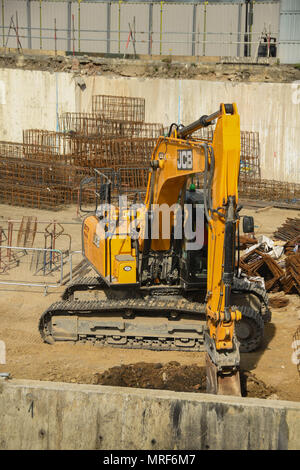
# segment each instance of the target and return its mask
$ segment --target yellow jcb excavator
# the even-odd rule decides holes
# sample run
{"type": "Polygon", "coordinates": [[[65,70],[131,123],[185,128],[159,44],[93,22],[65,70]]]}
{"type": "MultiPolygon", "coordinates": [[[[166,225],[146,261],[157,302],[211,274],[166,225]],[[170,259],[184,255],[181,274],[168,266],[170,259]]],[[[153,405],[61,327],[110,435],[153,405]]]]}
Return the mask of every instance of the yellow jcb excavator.
{"type": "MultiPolygon", "coordinates": [[[[264,322],[270,321],[271,315],[264,285],[258,280],[250,280],[241,275],[236,257],[239,226],[238,186],[240,162],[240,122],[236,104],[221,104],[218,111],[185,127],[172,124],[168,136],[159,137],[151,158],[147,191],[144,204],[130,204],[120,197],[117,207],[113,203],[113,182],[100,170],[96,170],[96,211],[85,218],[82,227],[82,246],[84,256],[98,274],[97,278],[81,278],[68,286],[61,301],[50,306],[40,318],[39,327],[42,338],[50,344],[56,341],[88,342],[105,346],[161,350],[206,351],[207,391],[211,393],[241,395],[239,372],[240,351],[252,351],[258,347],[262,339],[264,322]],[[211,124],[217,120],[212,142],[192,136],[195,131],[211,124]],[[74,299],[75,294],[83,294],[83,298],[74,299]]],[[[253,218],[243,217],[243,232],[253,232],[253,218]]]]}

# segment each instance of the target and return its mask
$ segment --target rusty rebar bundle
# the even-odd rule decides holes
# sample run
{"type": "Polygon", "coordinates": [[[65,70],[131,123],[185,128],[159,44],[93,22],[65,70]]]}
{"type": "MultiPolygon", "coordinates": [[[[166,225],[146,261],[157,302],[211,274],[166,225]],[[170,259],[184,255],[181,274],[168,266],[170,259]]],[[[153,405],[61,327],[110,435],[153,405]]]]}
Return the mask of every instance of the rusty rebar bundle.
{"type": "Polygon", "coordinates": [[[286,275],[283,281],[283,288],[285,293],[289,293],[296,292],[300,295],[300,252],[295,254],[287,257],[286,262],[286,275]]]}
{"type": "MultiPolygon", "coordinates": [[[[260,179],[261,174],[260,165],[260,155],[259,134],[258,132],[248,131],[241,131],[241,141],[240,164],[240,173],[241,177],[252,178],[260,179]]],[[[202,128],[193,134],[193,138],[204,140],[212,143],[213,138],[214,128],[210,126],[202,128]]]]}
{"type": "Polygon", "coordinates": [[[241,175],[239,182],[239,195],[245,198],[256,200],[269,201],[292,202],[296,202],[300,200],[300,184],[294,183],[283,182],[272,180],[259,179],[255,178],[248,177],[241,175]]]}
{"type": "Polygon", "coordinates": [[[245,131],[241,131],[241,139],[240,172],[241,176],[249,177],[254,178],[260,178],[261,175],[260,170],[260,157],[259,136],[258,132],[245,131]]]}
{"type": "Polygon", "coordinates": [[[266,290],[275,292],[280,289],[280,281],[285,277],[285,272],[271,256],[262,252],[257,249],[255,249],[248,254],[242,257],[240,261],[240,266],[243,271],[250,277],[254,277],[258,276],[264,278],[266,290]]]}
{"type": "Polygon", "coordinates": [[[92,136],[87,136],[78,134],[62,133],[33,129],[23,131],[23,136],[26,146],[27,144],[25,158],[42,162],[59,162],[65,164],[79,166],[87,166],[93,168],[111,167],[115,169],[121,165],[140,164],[149,163],[153,149],[154,149],[157,139],[140,137],[132,138],[121,138],[117,136],[112,138],[103,138],[92,136]]]}
{"type": "Polygon", "coordinates": [[[79,186],[81,179],[84,177],[92,175],[92,169],[72,166],[67,166],[60,163],[52,163],[48,164],[44,162],[31,161],[29,160],[10,157],[0,159],[0,171],[1,177],[0,184],[3,185],[13,182],[17,185],[21,184],[30,185],[30,184],[39,185],[46,187],[50,185],[59,185],[73,187],[79,186]]]}
{"type": "Polygon", "coordinates": [[[46,188],[41,186],[37,186],[17,185],[13,183],[4,185],[0,184],[0,199],[2,203],[26,207],[56,210],[69,203],[72,201],[72,189],[64,187],[51,186],[46,188]]]}
{"type": "Polygon", "coordinates": [[[289,241],[291,242],[300,236],[300,218],[287,218],[283,225],[276,230],[278,231],[275,231],[274,236],[278,239],[285,241],[289,241]]]}
{"type": "Polygon", "coordinates": [[[145,122],[145,98],[129,97],[125,97],[109,95],[93,95],[92,100],[92,112],[100,114],[103,118],[116,120],[123,121],[128,121],[145,122]]]}
{"type": "Polygon", "coordinates": [[[66,133],[71,133],[86,136],[91,136],[110,139],[123,137],[130,138],[157,138],[161,135],[164,135],[164,129],[162,124],[156,123],[148,123],[133,121],[128,121],[104,118],[100,115],[96,113],[63,113],[59,118],[59,127],[61,132],[66,133]]]}
{"type": "MultiPolygon", "coordinates": [[[[167,133],[161,124],[153,123],[145,123],[145,99],[104,95],[94,95],[92,99],[92,113],[63,113],[59,118],[59,132],[37,129],[23,130],[23,143],[0,142],[0,200],[4,202],[28,204],[32,207],[46,207],[48,193],[48,207],[52,208],[55,203],[60,204],[62,200],[66,203],[74,202],[82,178],[92,175],[94,168],[110,168],[117,173],[122,185],[133,190],[146,188],[148,177],[148,167],[158,136],[167,133]],[[25,196],[26,188],[30,188],[28,197],[25,196]],[[36,191],[36,205],[34,206],[34,191],[36,191]]],[[[300,199],[300,185],[260,179],[259,137],[257,132],[241,131],[241,159],[239,193],[244,198],[268,201],[296,201],[300,199]]],[[[201,129],[194,134],[193,138],[211,142],[213,138],[213,127],[201,129]]],[[[90,193],[86,190],[86,199],[90,201],[90,193]]]]}

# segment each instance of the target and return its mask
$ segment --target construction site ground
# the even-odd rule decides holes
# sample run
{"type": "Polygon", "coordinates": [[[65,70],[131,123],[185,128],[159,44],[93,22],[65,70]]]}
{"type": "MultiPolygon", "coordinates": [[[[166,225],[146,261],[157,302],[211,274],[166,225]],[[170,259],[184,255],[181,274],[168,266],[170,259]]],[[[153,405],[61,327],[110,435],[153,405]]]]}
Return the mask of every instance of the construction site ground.
{"type": "MultiPolygon", "coordinates": [[[[10,286],[0,285],[0,339],[6,343],[6,365],[0,365],[0,372],[8,372],[15,378],[97,384],[154,388],[163,388],[173,390],[203,392],[205,388],[204,377],[204,354],[188,352],[162,352],[94,347],[90,345],[74,345],[69,343],[43,344],[38,331],[38,321],[41,314],[49,305],[60,298],[63,287],[49,289],[47,296],[41,287],[10,286]]],[[[248,381],[243,395],[296,401],[300,401],[300,378],[295,364],[292,360],[292,347],[293,337],[300,322],[300,297],[296,295],[287,295],[289,302],[286,307],[274,309],[271,323],[266,325],[263,344],[257,351],[241,355],[242,382],[248,381]]],[[[75,205],[56,212],[32,209],[26,209],[26,215],[36,216],[38,220],[55,220],[65,224],[65,231],[72,236],[72,250],[81,250],[81,221],[77,215],[75,205]]],[[[270,236],[289,217],[299,217],[299,212],[277,208],[255,209],[243,209],[242,214],[253,215],[255,219],[255,233],[270,236]]],[[[9,218],[21,219],[25,212],[24,208],[0,205],[0,224],[9,218]]],[[[22,271],[19,267],[18,278],[22,277],[22,271]]],[[[0,274],[0,281],[5,279],[5,274],[0,274]]]]}

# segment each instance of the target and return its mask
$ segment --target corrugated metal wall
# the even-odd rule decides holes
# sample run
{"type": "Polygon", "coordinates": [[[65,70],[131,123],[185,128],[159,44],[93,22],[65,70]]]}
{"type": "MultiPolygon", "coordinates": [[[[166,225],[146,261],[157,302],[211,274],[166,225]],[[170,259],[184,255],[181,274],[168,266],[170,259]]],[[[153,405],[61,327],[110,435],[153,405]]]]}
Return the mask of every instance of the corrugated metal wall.
{"type": "Polygon", "coordinates": [[[279,55],[281,63],[300,63],[300,0],[281,0],[280,17],[280,40],[279,55]]]}
{"type": "MultiPolygon", "coordinates": [[[[62,50],[73,50],[82,52],[117,53],[134,53],[132,41],[127,44],[129,33],[129,22],[136,32],[136,42],[135,46],[137,54],[170,54],[175,55],[244,56],[244,45],[237,42],[244,40],[245,18],[245,3],[216,3],[210,2],[206,5],[202,3],[156,3],[148,2],[142,3],[118,2],[64,1],[30,0],[4,0],[4,35],[1,41],[9,47],[16,47],[16,37],[13,30],[7,40],[8,27],[11,17],[15,18],[18,11],[19,31],[22,47],[31,47],[35,49],[55,49],[54,32],[54,23],[56,18],[57,38],[56,48],[62,50]],[[42,27],[42,39],[40,35],[40,27],[42,27]],[[31,37],[27,37],[29,32],[31,37]]],[[[251,55],[256,57],[261,33],[265,30],[277,37],[279,22],[279,1],[262,3],[255,2],[253,8],[253,18],[251,55]]],[[[290,0],[299,4],[299,0],[290,0]]]]}

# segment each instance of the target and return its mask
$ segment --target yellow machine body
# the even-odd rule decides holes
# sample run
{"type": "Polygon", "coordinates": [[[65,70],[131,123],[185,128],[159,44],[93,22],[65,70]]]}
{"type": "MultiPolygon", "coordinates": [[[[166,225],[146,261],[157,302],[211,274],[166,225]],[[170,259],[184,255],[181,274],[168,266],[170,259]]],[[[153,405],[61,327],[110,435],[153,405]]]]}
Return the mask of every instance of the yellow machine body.
{"type": "Polygon", "coordinates": [[[83,226],[83,247],[85,256],[92,264],[94,268],[109,285],[119,285],[136,284],[136,278],[137,264],[136,251],[132,246],[130,236],[119,235],[121,231],[119,227],[115,234],[110,237],[105,237],[101,224],[96,216],[90,216],[85,219],[83,226]]]}
{"type": "Polygon", "coordinates": [[[84,257],[100,276],[80,280],[67,288],[63,298],[73,299],[74,291],[103,290],[108,300],[97,303],[72,302],[53,306],[41,317],[40,330],[45,341],[61,340],[62,332],[67,339],[97,342],[118,347],[147,348],[158,350],[203,350],[207,352],[207,380],[209,393],[232,394],[240,395],[239,366],[239,344],[244,341],[245,348],[252,348],[262,336],[263,326],[262,311],[269,312],[266,291],[259,286],[249,287],[250,281],[241,278],[236,269],[236,239],[239,224],[238,185],[240,162],[240,119],[235,104],[221,104],[218,111],[184,127],[172,124],[168,136],[159,136],[151,158],[148,182],[144,204],[135,208],[123,204],[111,205],[114,187],[108,177],[96,169],[108,183],[98,185],[95,178],[97,210],[85,218],[82,227],[82,249],[84,257]],[[181,213],[180,226],[185,228],[186,201],[192,201],[192,222],[200,219],[197,205],[204,208],[203,230],[205,241],[201,248],[188,248],[190,237],[185,233],[176,238],[174,234],[178,226],[177,216],[181,213]],[[212,141],[195,137],[194,132],[211,124],[217,119],[212,141]],[[254,311],[244,293],[254,293],[261,307],[254,311]],[[235,323],[243,316],[240,331],[235,323]],[[239,294],[243,297],[240,303],[233,302],[239,294]],[[194,180],[199,181],[199,192],[195,190],[194,180]],[[203,187],[200,191],[200,177],[202,173],[203,187]],[[151,317],[162,317],[162,322],[157,318],[151,323],[151,317]],[[167,219],[162,208],[168,208],[167,219]],[[152,224],[156,220],[156,235],[152,224]],[[134,317],[140,317],[140,322],[134,322],[134,317]]]}
{"type": "MultiPolygon", "coordinates": [[[[229,350],[233,349],[234,325],[235,321],[240,319],[240,311],[230,311],[230,319],[225,321],[224,303],[225,299],[225,288],[222,276],[223,272],[225,225],[226,206],[230,197],[234,197],[236,205],[238,201],[238,183],[240,160],[240,120],[235,103],[232,105],[233,111],[230,115],[226,113],[224,104],[222,104],[218,118],[212,144],[214,155],[214,167],[211,191],[212,199],[212,208],[208,225],[207,294],[207,322],[210,334],[215,344],[216,350],[229,350]]],[[[152,169],[149,173],[149,178],[145,202],[145,213],[155,205],[159,207],[165,204],[169,207],[178,202],[180,192],[190,177],[205,171],[205,154],[203,145],[205,142],[199,139],[180,139],[175,131],[170,137],[159,137],[152,155],[151,164],[152,169]]],[[[133,247],[130,236],[123,233],[122,225],[118,225],[114,233],[107,237],[102,229],[102,236],[99,231],[99,220],[94,216],[90,216],[85,219],[83,226],[83,251],[85,256],[105,281],[111,286],[128,286],[137,284],[138,255],[142,253],[145,241],[143,236],[144,230],[145,217],[141,217],[140,223],[139,254],[133,247]]],[[[170,249],[170,239],[160,238],[151,241],[151,250],[158,252],[170,249]]],[[[112,218],[118,216],[118,208],[113,212],[112,218]]],[[[207,164],[211,165],[210,156],[207,164]]],[[[170,222],[171,226],[173,221],[171,216],[170,222]]],[[[154,281],[159,284],[159,279],[154,281]]]]}
{"type": "MultiPolygon", "coordinates": [[[[212,144],[214,152],[214,173],[212,183],[212,197],[213,207],[219,212],[212,212],[209,224],[208,250],[207,303],[207,315],[211,336],[215,339],[217,349],[232,348],[232,340],[235,320],[239,319],[239,312],[232,312],[232,321],[223,323],[225,294],[222,278],[224,250],[224,239],[225,225],[220,213],[225,215],[225,209],[229,196],[233,196],[238,203],[238,182],[240,159],[240,120],[235,103],[233,105],[233,114],[226,114],[224,105],[221,105],[221,113],[218,118],[212,144]]],[[[145,212],[150,209],[150,205],[156,205],[160,207],[165,204],[169,207],[177,203],[181,190],[189,178],[196,174],[203,172],[205,167],[205,159],[203,147],[203,141],[195,139],[179,139],[175,133],[170,137],[159,137],[151,159],[152,162],[157,162],[155,173],[150,172],[145,202],[145,212]],[[181,166],[177,163],[180,154],[182,159],[181,166]]],[[[128,214],[124,221],[126,230],[122,230],[122,225],[118,225],[114,233],[110,236],[105,236],[105,232],[99,229],[100,222],[95,215],[86,217],[83,226],[83,251],[85,256],[94,268],[109,285],[136,285],[138,264],[136,248],[133,248],[130,235],[125,235],[130,218],[128,214]]],[[[151,249],[155,251],[167,251],[170,247],[170,239],[160,238],[151,241],[151,249]]],[[[144,241],[143,237],[145,217],[140,216],[139,252],[143,251],[144,241]]],[[[117,218],[119,208],[115,208],[111,218],[117,218]]],[[[171,226],[173,222],[172,216],[170,222],[171,226]]]]}

